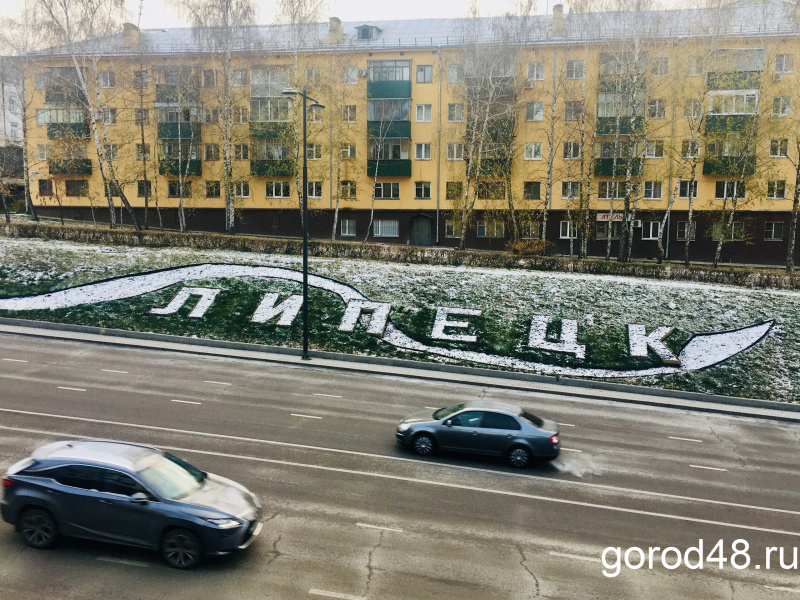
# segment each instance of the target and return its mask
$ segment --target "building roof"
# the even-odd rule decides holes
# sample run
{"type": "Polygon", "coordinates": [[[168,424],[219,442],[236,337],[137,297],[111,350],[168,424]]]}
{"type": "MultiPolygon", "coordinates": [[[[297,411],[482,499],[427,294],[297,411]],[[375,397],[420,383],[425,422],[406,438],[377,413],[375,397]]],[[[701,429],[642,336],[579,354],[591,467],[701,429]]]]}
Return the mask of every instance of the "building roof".
{"type": "MultiPolygon", "coordinates": [[[[328,42],[328,23],[319,23],[298,27],[287,25],[261,25],[249,27],[241,32],[237,50],[244,52],[282,52],[294,50],[296,45],[301,51],[400,49],[461,46],[470,43],[492,44],[512,34],[514,41],[531,44],[596,41],[617,37],[626,38],[647,31],[647,37],[670,39],[713,36],[732,37],[752,37],[800,34],[800,25],[795,17],[795,5],[781,0],[740,0],[718,9],[691,9],[575,13],[563,14],[564,32],[562,36],[552,36],[553,15],[537,15],[526,17],[503,16],[499,17],[342,22],[343,41],[338,44],[328,42]],[[358,40],[357,28],[372,24],[380,30],[374,39],[358,40]]],[[[159,55],[202,53],[209,51],[209,45],[203,42],[203,29],[172,28],[168,29],[145,29],[141,31],[142,52],[159,55]]],[[[140,47],[124,47],[121,32],[90,41],[85,44],[94,53],[108,56],[138,54],[140,47]]],[[[39,56],[57,56],[66,54],[66,48],[62,46],[38,51],[32,54],[39,56]]]]}

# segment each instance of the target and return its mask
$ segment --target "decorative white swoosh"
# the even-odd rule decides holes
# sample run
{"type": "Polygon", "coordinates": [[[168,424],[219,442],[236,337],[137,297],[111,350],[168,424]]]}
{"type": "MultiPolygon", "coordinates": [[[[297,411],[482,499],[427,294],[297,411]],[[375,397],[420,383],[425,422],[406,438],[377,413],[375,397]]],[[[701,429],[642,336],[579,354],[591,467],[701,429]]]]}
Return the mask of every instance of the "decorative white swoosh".
{"type": "MultiPolygon", "coordinates": [[[[472,351],[430,346],[414,340],[389,323],[381,339],[399,349],[422,352],[452,359],[547,374],[597,378],[623,378],[673,374],[701,369],[717,364],[753,346],[766,336],[774,322],[768,321],[735,330],[694,335],[685,345],[679,355],[681,366],[665,366],[634,370],[619,370],[599,368],[566,367],[528,361],[516,358],[472,351]]],[[[0,299],[0,310],[12,311],[35,310],[51,310],[131,298],[162,289],[181,282],[224,278],[252,277],[302,282],[302,272],[286,268],[225,264],[202,264],[117,278],[40,295],[0,299]]],[[[369,300],[351,285],[320,276],[308,274],[309,286],[336,294],[346,303],[351,300],[369,300]]]]}

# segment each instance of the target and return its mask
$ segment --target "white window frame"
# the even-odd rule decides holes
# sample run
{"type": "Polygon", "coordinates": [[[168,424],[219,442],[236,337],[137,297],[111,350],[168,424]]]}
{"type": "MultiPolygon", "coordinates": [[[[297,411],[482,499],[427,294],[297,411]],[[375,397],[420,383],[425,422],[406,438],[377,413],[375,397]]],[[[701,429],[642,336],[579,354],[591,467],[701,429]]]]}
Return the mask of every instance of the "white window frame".
{"type": "Polygon", "coordinates": [[[355,66],[347,66],[342,71],[341,78],[343,85],[356,85],[358,76],[358,68],[355,66]]]}
{"type": "Polygon", "coordinates": [[[415,160],[431,160],[431,143],[415,143],[415,160]]]}
{"type": "Polygon", "coordinates": [[[465,69],[463,64],[452,64],[448,66],[447,79],[448,83],[463,83],[465,78],[465,74],[464,73],[465,69]]]}
{"type": "Polygon", "coordinates": [[[662,198],[662,182],[660,181],[650,180],[652,181],[644,181],[643,196],[646,199],[652,199],[654,200],[662,198]],[[657,195],[655,194],[657,189],[657,195]]]}
{"type": "Polygon", "coordinates": [[[247,87],[247,69],[233,69],[231,79],[232,83],[232,87],[247,87]]]}
{"type": "Polygon", "coordinates": [[[652,76],[659,77],[665,77],[669,75],[669,57],[656,57],[652,59],[651,64],[650,72],[652,76]]]}
{"type": "Polygon", "coordinates": [[[234,184],[234,197],[239,198],[249,198],[250,194],[250,189],[249,182],[245,181],[235,181],[234,184]]]}
{"type": "Polygon", "coordinates": [[[417,104],[415,112],[416,116],[416,122],[425,122],[427,123],[432,121],[432,104],[417,104]]]}
{"type": "Polygon", "coordinates": [[[562,181],[562,186],[561,199],[575,199],[579,197],[580,183],[579,181],[562,181]],[[565,196],[565,190],[569,190],[565,196]]]}
{"type": "Polygon", "coordinates": [[[585,67],[584,60],[566,60],[565,74],[567,80],[582,80],[585,76],[585,67]]]}
{"type": "Polygon", "coordinates": [[[399,182],[375,182],[373,185],[373,195],[374,199],[385,200],[397,200],[400,198],[399,187],[399,182]],[[389,194],[385,195],[386,186],[389,186],[389,194]],[[381,192],[378,196],[376,192],[378,187],[380,187],[381,192]]]}
{"type": "Polygon", "coordinates": [[[445,222],[445,238],[460,238],[462,233],[462,227],[455,227],[455,221],[451,219],[447,219],[445,222]]]}
{"type": "Polygon", "coordinates": [[[577,239],[577,228],[574,223],[568,220],[561,220],[559,228],[559,239],[577,239]]]}
{"type": "Polygon", "coordinates": [[[307,181],[307,198],[322,198],[322,181],[307,181]]]}
{"type": "Polygon", "coordinates": [[[525,144],[524,153],[524,160],[528,161],[535,160],[542,160],[542,142],[531,142],[525,144]]]}
{"type": "Polygon", "coordinates": [[[784,53],[775,55],[775,73],[793,73],[793,64],[794,54],[784,53]]]}
{"type": "Polygon", "coordinates": [[[306,145],[306,154],[307,160],[314,161],[321,160],[322,154],[320,145],[315,143],[311,143],[306,145]]]}
{"type": "Polygon", "coordinates": [[[645,148],[645,158],[659,159],[664,158],[664,147],[663,140],[647,140],[645,148]]]}
{"type": "Polygon", "coordinates": [[[417,64],[416,67],[416,76],[415,81],[416,83],[425,84],[432,83],[432,78],[433,64],[417,64]],[[421,81],[420,79],[420,73],[424,74],[421,81]]]}
{"type": "Polygon", "coordinates": [[[770,141],[770,157],[777,158],[788,157],[788,138],[772,138],[770,141]],[[777,153],[773,153],[773,142],[777,142],[777,153]]]}
{"type": "Polygon", "coordinates": [[[782,221],[765,221],[764,241],[773,241],[782,242],[784,239],[784,235],[785,223],[782,221]],[[780,237],[775,237],[775,225],[781,225],[781,233],[780,237]]]}
{"type": "Polygon", "coordinates": [[[642,224],[642,240],[657,240],[659,236],[661,223],[658,221],[644,221],[642,224]],[[655,232],[652,230],[655,229],[655,232]]]}
{"type": "Polygon", "coordinates": [[[464,143],[447,143],[447,160],[464,160],[464,143]]]}
{"type": "Polygon", "coordinates": [[[100,78],[101,88],[106,89],[116,88],[115,81],[115,72],[111,70],[104,70],[100,72],[100,78]]]}
{"type": "Polygon", "coordinates": [[[104,154],[106,160],[118,160],[119,148],[119,144],[104,144],[104,154]]]}
{"type": "Polygon", "coordinates": [[[340,232],[341,237],[354,237],[357,235],[356,230],[356,219],[347,219],[343,218],[340,222],[341,223],[340,232]]]}
{"type": "Polygon", "coordinates": [[[534,101],[526,104],[526,108],[525,115],[526,122],[539,122],[543,121],[544,111],[544,103],[540,101],[534,101]]]}
{"type": "Polygon", "coordinates": [[[356,144],[342,144],[340,148],[340,152],[341,160],[347,160],[356,158],[356,144]]]}
{"type": "Polygon", "coordinates": [[[666,119],[666,101],[663,99],[653,99],[648,101],[647,106],[647,115],[649,119],[666,119]]]}
{"type": "Polygon", "coordinates": [[[463,103],[448,103],[447,114],[447,121],[451,123],[462,122],[464,121],[464,107],[463,103]]]}
{"type": "Polygon", "coordinates": [[[693,192],[693,197],[697,199],[698,189],[698,185],[697,180],[679,180],[679,199],[689,199],[689,191],[693,192]],[[688,184],[687,191],[684,195],[683,188],[683,184],[688,184]]]}
{"type": "Polygon", "coordinates": [[[388,237],[399,238],[399,221],[395,219],[376,219],[373,224],[373,237],[388,237]]]}
{"type": "Polygon", "coordinates": [[[432,191],[431,182],[427,181],[416,181],[415,184],[415,199],[431,199],[431,195],[432,191]]]}
{"type": "Polygon", "coordinates": [[[341,180],[340,183],[340,198],[345,199],[352,200],[357,198],[357,182],[353,180],[341,180]]]}
{"type": "Polygon", "coordinates": [[[544,61],[536,61],[534,62],[529,62],[527,66],[527,70],[526,79],[527,82],[542,81],[544,80],[545,72],[545,66],[544,61]]]}
{"type": "Polygon", "coordinates": [[[101,112],[102,122],[105,125],[111,126],[117,124],[117,108],[103,108],[101,112]]]}
{"type": "MultiPolygon", "coordinates": [[[[686,241],[686,230],[688,227],[689,221],[678,221],[676,228],[676,240],[681,241],[686,241]],[[683,235],[681,235],[681,231],[682,225],[684,230],[683,235]]],[[[695,220],[691,222],[690,240],[693,241],[696,239],[697,224],[695,220]]]]}
{"type": "Polygon", "coordinates": [[[234,154],[234,160],[249,160],[249,148],[248,144],[233,144],[234,154]]]}
{"type": "Polygon", "coordinates": [[[342,110],[343,122],[348,123],[355,123],[357,120],[357,105],[345,105],[342,110]]]}
{"type": "Polygon", "coordinates": [[[563,143],[564,147],[563,152],[563,156],[564,160],[575,160],[579,159],[581,155],[580,142],[576,141],[567,141],[563,143]]]}
{"type": "Polygon", "coordinates": [[[708,115],[754,115],[758,114],[759,90],[723,90],[721,91],[714,91],[709,93],[708,115]],[[720,99],[722,104],[719,111],[715,110],[714,104],[716,99],[720,99]]]}
{"type": "Polygon", "coordinates": [[[480,238],[491,238],[496,239],[505,237],[504,227],[504,223],[502,220],[494,219],[478,219],[476,223],[476,235],[480,238]]]}
{"type": "Polygon", "coordinates": [[[277,199],[282,198],[290,198],[291,194],[291,186],[289,181],[265,181],[265,197],[277,199]],[[276,188],[279,189],[279,194],[275,195],[276,188]]]}
{"type": "Polygon", "coordinates": [[[774,119],[779,119],[791,115],[792,96],[774,96],[773,99],[771,117],[774,119]],[[776,112],[776,101],[778,101],[778,109],[776,112]]]}
{"type": "Polygon", "coordinates": [[[786,180],[769,180],[767,183],[767,198],[772,199],[786,199],[786,180]],[[782,184],[783,189],[781,195],[776,195],[778,191],[779,184],[782,184]]]}

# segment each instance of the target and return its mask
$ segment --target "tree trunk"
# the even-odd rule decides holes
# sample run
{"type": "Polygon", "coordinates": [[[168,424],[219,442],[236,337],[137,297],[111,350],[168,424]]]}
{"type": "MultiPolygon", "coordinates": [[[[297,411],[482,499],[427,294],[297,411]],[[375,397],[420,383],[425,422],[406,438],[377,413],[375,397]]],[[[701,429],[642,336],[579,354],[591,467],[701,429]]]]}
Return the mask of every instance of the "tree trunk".
{"type": "Polygon", "coordinates": [[[2,208],[5,216],[6,222],[10,224],[11,221],[10,214],[6,199],[6,195],[4,191],[0,188],[0,203],[2,203],[2,208]]]}
{"type": "MultiPolygon", "coordinates": [[[[794,269],[794,260],[796,237],[798,218],[798,210],[800,207],[800,161],[796,167],[796,178],[791,215],[787,248],[786,267],[786,272],[792,272],[794,269]]],[[[800,152],[800,143],[798,143],[798,152],[800,152]]]]}

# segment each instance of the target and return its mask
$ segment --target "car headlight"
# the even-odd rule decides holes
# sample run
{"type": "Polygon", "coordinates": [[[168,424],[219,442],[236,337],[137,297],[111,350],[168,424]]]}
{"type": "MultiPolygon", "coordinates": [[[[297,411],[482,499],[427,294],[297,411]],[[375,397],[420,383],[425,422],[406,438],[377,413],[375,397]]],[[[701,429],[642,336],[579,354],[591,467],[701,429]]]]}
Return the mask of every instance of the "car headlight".
{"type": "Polygon", "coordinates": [[[410,426],[410,424],[406,423],[401,423],[398,427],[398,431],[403,432],[408,430],[410,426]]]}
{"type": "Polygon", "coordinates": [[[240,522],[234,519],[224,518],[204,518],[204,520],[215,525],[220,528],[225,529],[231,528],[235,527],[240,526],[240,522]]]}

